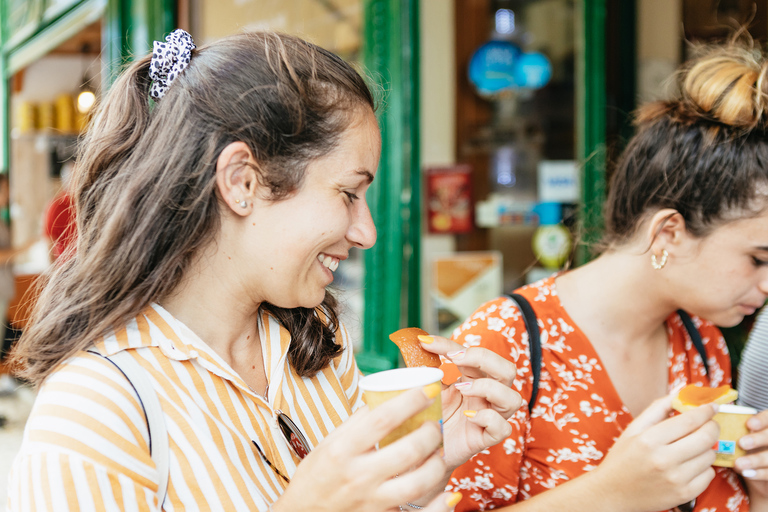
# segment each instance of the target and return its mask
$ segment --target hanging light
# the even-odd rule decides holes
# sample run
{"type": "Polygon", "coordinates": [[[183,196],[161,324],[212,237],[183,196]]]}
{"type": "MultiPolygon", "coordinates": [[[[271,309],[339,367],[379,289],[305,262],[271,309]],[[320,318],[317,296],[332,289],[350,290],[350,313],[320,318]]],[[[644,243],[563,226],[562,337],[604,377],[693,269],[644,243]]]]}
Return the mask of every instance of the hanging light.
{"type": "MultiPolygon", "coordinates": [[[[96,99],[95,91],[90,84],[90,80],[88,77],[88,65],[85,66],[81,80],[80,91],[77,97],[77,109],[82,114],[87,114],[91,109],[95,103],[96,99]]],[[[85,43],[82,48],[82,54],[87,59],[90,47],[89,43],[85,43]]]]}
{"type": "Polygon", "coordinates": [[[96,99],[95,94],[93,91],[84,88],[78,95],[77,100],[77,108],[79,112],[84,114],[90,111],[94,104],[96,99]]]}

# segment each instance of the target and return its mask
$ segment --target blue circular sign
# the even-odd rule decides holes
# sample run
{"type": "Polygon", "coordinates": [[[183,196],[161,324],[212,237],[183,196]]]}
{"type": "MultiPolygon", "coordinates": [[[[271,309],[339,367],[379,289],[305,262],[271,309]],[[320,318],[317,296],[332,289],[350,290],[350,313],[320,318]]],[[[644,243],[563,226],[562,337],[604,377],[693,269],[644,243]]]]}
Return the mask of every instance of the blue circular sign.
{"type": "Polygon", "coordinates": [[[543,87],[550,81],[552,74],[552,68],[549,59],[544,55],[535,51],[534,53],[523,53],[517,58],[515,68],[515,85],[521,88],[538,89],[543,87]]]}
{"type": "Polygon", "coordinates": [[[503,41],[489,41],[476,50],[471,58],[468,71],[469,79],[481,96],[492,96],[506,90],[516,88],[516,63],[521,53],[520,48],[511,42],[503,41]]]}

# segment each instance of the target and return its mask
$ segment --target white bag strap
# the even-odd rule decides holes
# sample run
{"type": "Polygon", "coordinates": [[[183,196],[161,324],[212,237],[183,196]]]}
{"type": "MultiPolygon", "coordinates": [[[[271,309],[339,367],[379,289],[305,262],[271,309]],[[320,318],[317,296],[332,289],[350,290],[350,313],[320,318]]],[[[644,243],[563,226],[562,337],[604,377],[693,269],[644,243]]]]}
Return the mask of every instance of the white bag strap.
{"type": "Polygon", "coordinates": [[[127,351],[121,351],[115,354],[105,358],[117,367],[125,376],[134,389],[144,412],[148,428],[149,440],[149,447],[151,458],[155,462],[159,477],[157,496],[161,510],[166,497],[169,475],[169,444],[166,426],[163,413],[158,396],[151,383],[144,369],[127,351]]]}

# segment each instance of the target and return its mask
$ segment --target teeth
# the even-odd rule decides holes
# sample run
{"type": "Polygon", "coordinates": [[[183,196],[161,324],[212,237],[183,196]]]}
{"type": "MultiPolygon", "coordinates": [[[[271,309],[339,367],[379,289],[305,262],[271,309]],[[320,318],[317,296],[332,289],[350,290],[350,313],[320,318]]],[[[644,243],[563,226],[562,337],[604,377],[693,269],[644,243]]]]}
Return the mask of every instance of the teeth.
{"type": "Polygon", "coordinates": [[[318,260],[327,268],[332,271],[336,271],[339,265],[340,260],[331,256],[320,253],[318,256],[318,260]]]}

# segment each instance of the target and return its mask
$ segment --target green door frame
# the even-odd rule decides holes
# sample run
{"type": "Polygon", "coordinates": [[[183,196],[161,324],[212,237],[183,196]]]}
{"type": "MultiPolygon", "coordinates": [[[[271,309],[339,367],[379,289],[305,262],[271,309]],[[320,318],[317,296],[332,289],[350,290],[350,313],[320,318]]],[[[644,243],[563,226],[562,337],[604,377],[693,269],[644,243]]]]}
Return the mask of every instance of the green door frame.
{"type": "Polygon", "coordinates": [[[600,239],[603,229],[602,207],[605,199],[606,182],[605,173],[606,113],[607,98],[606,91],[606,36],[606,0],[581,0],[577,33],[579,44],[577,54],[577,158],[582,164],[582,201],[581,216],[583,244],[577,255],[577,264],[583,264],[591,258],[589,248],[600,239]]]}
{"type": "Polygon", "coordinates": [[[105,90],[114,80],[127,63],[131,62],[137,56],[142,56],[151,51],[153,40],[161,40],[175,28],[177,5],[175,0],[108,0],[102,32],[103,57],[102,62],[102,82],[105,90]]]}
{"type": "Polygon", "coordinates": [[[420,322],[420,292],[421,178],[419,157],[419,0],[363,0],[364,16],[364,39],[363,62],[376,91],[385,91],[377,113],[382,136],[382,155],[377,176],[368,194],[369,206],[378,230],[378,239],[375,246],[365,252],[363,346],[357,357],[358,364],[365,373],[397,367],[399,359],[398,349],[387,339],[390,333],[404,326],[418,326],[420,322]]]}

